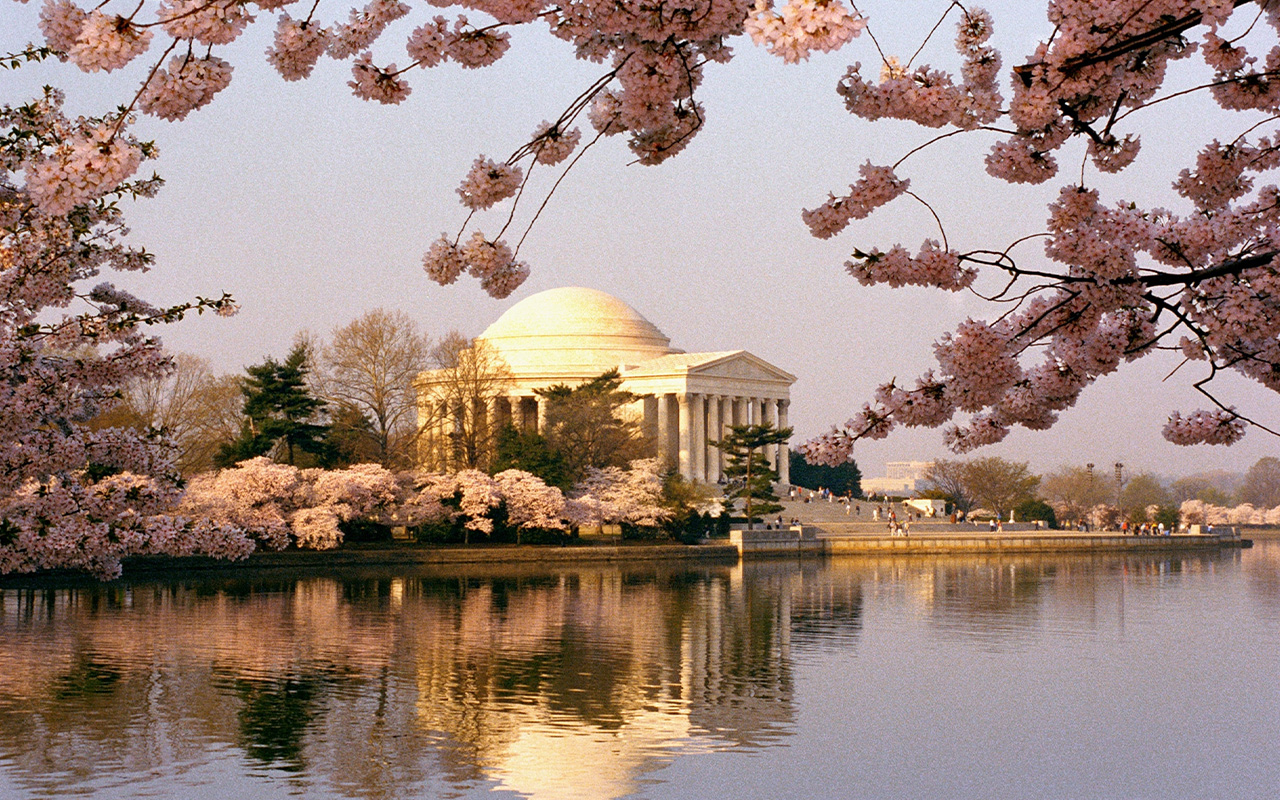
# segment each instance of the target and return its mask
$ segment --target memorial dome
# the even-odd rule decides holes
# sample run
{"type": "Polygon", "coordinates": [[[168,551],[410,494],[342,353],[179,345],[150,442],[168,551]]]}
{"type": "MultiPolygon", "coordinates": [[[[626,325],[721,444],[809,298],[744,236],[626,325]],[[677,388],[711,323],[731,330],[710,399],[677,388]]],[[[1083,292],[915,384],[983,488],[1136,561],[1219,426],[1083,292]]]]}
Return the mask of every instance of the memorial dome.
{"type": "Polygon", "coordinates": [[[591,377],[612,368],[640,363],[681,351],[670,347],[670,339],[628,304],[604,292],[580,287],[566,287],[543,291],[516,303],[480,335],[503,356],[515,374],[549,373],[591,377]]]}

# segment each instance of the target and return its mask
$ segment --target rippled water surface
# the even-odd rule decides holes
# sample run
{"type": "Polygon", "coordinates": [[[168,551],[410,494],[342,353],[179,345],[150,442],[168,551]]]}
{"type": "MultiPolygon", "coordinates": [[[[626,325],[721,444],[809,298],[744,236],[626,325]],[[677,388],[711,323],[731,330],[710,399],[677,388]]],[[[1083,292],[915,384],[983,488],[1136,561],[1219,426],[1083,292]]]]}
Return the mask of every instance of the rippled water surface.
{"type": "Polygon", "coordinates": [[[652,565],[469,569],[463,573],[370,570],[329,575],[195,576],[99,585],[0,588],[0,797],[348,798],[523,797],[548,798],[1274,798],[1280,795],[1280,540],[1259,540],[1253,550],[1131,557],[919,558],[755,562],[740,566],[652,565]]]}

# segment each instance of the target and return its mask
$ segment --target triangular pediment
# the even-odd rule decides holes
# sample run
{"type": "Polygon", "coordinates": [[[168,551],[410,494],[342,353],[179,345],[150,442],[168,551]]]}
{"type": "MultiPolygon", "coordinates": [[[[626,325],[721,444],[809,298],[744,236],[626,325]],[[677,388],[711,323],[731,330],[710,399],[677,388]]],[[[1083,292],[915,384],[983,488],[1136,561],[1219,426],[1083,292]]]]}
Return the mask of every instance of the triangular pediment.
{"type": "Polygon", "coordinates": [[[781,383],[789,386],[796,381],[795,376],[744,350],[721,352],[672,354],[636,365],[624,373],[625,378],[679,374],[702,378],[749,382],[781,383]]]}
{"type": "Polygon", "coordinates": [[[713,354],[707,355],[720,355],[720,357],[690,367],[689,372],[700,376],[725,378],[739,380],[764,381],[778,381],[790,384],[795,382],[795,376],[746,351],[736,351],[727,355],[713,354]]]}

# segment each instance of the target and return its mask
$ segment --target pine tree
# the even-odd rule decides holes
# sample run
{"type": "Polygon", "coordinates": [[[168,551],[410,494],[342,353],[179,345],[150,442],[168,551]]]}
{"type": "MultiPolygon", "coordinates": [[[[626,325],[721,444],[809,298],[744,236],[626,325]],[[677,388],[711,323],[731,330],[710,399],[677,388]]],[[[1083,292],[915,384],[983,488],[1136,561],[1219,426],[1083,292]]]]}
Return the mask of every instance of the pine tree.
{"type": "Polygon", "coordinates": [[[222,448],[216,460],[219,466],[226,466],[282,448],[285,462],[295,464],[299,451],[313,455],[322,465],[329,460],[329,448],[325,440],[329,426],[311,421],[325,408],[325,402],[312,396],[305,380],[309,370],[305,346],[297,346],[282,364],[269,357],[262,364],[246,367],[247,377],[242,379],[241,391],[245,398],[243,412],[245,419],[240,437],[222,448]]]}
{"type": "Polygon", "coordinates": [[[645,455],[645,440],[639,423],[622,412],[624,407],[637,400],[638,396],[621,388],[622,380],[616,368],[574,387],[559,383],[536,392],[548,401],[547,424],[544,434],[547,444],[562,457],[570,482],[580,480],[588,467],[625,467],[633,460],[645,455]]]}
{"type": "Polygon", "coordinates": [[[727,455],[729,460],[724,472],[729,481],[725,496],[726,507],[731,510],[735,500],[742,499],[749,530],[762,516],[782,510],[772,486],[779,478],[777,471],[770,466],[763,450],[768,445],[785,445],[792,433],[792,428],[774,428],[772,423],[729,426],[729,434],[722,440],[710,443],[727,455]]]}

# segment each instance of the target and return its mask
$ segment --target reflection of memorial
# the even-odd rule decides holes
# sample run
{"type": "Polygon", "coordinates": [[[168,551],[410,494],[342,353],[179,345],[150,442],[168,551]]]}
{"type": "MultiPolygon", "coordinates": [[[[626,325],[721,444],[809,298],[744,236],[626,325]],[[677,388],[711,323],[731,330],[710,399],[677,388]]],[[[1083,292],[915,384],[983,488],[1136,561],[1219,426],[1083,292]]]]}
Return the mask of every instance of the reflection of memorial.
{"type": "Polygon", "coordinates": [[[639,790],[638,777],[664,763],[668,745],[712,747],[763,743],[792,720],[790,668],[787,651],[787,605],[772,583],[745,583],[738,569],[693,573],[630,575],[616,571],[582,572],[554,586],[518,586],[495,580],[466,587],[447,636],[434,631],[417,645],[419,725],[450,737],[463,761],[480,766],[501,785],[532,797],[615,797],[639,790]]]}

